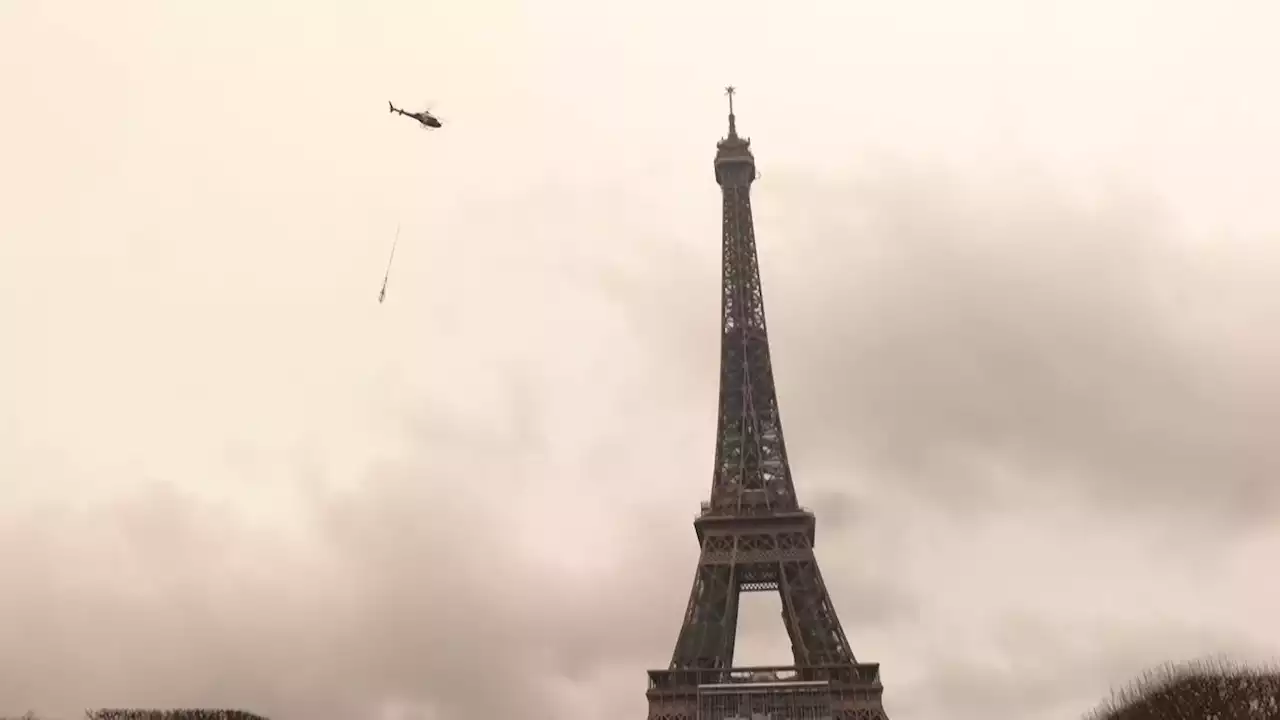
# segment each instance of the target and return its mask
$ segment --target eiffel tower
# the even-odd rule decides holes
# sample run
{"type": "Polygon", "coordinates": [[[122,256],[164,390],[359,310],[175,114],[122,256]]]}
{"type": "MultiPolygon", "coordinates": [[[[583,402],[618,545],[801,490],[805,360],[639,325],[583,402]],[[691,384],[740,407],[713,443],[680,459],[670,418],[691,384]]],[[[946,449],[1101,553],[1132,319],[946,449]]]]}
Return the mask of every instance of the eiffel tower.
{"type": "Polygon", "coordinates": [[[729,87],[728,136],[718,142],[714,173],[722,191],[722,323],[718,433],[710,498],[693,524],[702,550],[686,612],[668,669],[649,671],[648,720],[885,720],[878,664],[856,662],[814,557],[815,515],[799,505],[787,458],[771,364],[750,200],[751,183],[758,177],[749,139],[738,136],[733,108],[734,87],[729,87]],[[740,593],[747,591],[778,591],[795,664],[784,667],[733,667],[733,659],[740,593]]]}

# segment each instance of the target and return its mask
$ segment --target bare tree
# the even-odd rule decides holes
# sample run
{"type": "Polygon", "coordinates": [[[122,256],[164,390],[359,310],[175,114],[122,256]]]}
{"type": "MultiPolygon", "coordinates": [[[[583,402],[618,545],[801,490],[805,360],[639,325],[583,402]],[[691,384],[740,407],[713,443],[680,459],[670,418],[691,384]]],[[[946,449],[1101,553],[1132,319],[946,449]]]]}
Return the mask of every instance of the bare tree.
{"type": "Polygon", "coordinates": [[[1252,668],[1221,660],[1203,660],[1179,665],[1168,665],[1149,671],[1126,687],[1113,691],[1110,698],[1086,716],[1086,720],[1280,720],[1280,668],[1252,668]]]}
{"type": "MultiPolygon", "coordinates": [[[[241,710],[225,709],[101,709],[85,711],[86,720],[267,720],[265,717],[241,710]]],[[[37,714],[33,711],[29,711],[19,717],[0,716],[0,720],[51,720],[37,714]]]]}
{"type": "Polygon", "coordinates": [[[221,708],[192,708],[181,710],[131,710],[116,710],[110,707],[110,710],[87,710],[84,714],[85,720],[266,720],[266,717],[241,710],[221,710],[221,708]]]}

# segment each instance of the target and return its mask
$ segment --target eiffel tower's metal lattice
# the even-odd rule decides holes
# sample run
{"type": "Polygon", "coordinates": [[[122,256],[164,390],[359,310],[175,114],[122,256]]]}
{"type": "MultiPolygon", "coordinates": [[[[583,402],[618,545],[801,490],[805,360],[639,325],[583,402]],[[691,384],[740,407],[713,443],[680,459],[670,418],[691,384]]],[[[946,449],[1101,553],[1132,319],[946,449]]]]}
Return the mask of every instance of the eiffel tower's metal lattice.
{"type": "Polygon", "coordinates": [[[722,312],[721,365],[717,443],[710,498],[694,524],[702,550],[685,616],[668,670],[649,671],[648,720],[885,720],[878,664],[857,663],[833,606],[814,555],[815,515],[799,505],[786,454],[772,370],[749,192],[757,174],[749,140],[737,135],[732,86],[729,89],[729,134],[716,145],[715,174],[722,191],[722,312]],[[732,668],[739,596],[742,591],[776,591],[782,599],[782,619],[792,644],[793,667],[732,668]]]}

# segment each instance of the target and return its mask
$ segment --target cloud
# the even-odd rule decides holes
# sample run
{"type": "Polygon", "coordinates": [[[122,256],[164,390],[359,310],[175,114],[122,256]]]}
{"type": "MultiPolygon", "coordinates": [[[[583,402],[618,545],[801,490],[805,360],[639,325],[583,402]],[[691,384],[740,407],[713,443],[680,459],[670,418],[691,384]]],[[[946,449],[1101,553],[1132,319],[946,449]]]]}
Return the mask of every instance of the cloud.
{"type": "MultiPolygon", "coordinates": [[[[574,1],[524,14],[512,3],[348,4],[332,13],[288,1],[250,17],[233,3],[209,10],[0,2],[0,82],[12,107],[0,179],[0,451],[0,712],[76,717],[84,706],[231,705],[288,718],[641,717],[646,669],[666,664],[686,602],[697,554],[690,522],[710,483],[718,354],[719,208],[710,168],[711,140],[725,129],[720,84],[742,83],[739,127],[756,137],[762,172],[755,207],[783,420],[801,499],[819,513],[818,558],[859,659],[880,662],[894,720],[960,715],[1042,720],[1083,712],[1150,663],[1234,649],[1247,636],[1261,654],[1280,654],[1274,484],[1280,301],[1272,192],[1280,178],[1270,80],[1275,4],[1144,8],[1080,2],[1056,11],[923,1],[901,13],[884,4],[816,3],[805,12],[661,2],[622,17],[574,1]],[[384,111],[386,101],[439,102],[445,131],[422,134],[384,111]],[[403,228],[386,304],[374,302],[397,222],[403,228]],[[1132,171],[1140,192],[1086,178],[1099,169],[1132,171]],[[1020,152],[1047,168],[1000,166],[1020,152]],[[867,159],[871,146],[909,159],[867,159]]],[[[754,596],[742,626],[742,656],[767,663],[787,654],[775,604],[754,596]]]]}
{"type": "MultiPolygon", "coordinates": [[[[1114,683],[1156,660],[1233,648],[1246,630],[1262,647],[1280,647],[1280,629],[1248,615],[1277,593],[1235,547],[1273,507],[1275,495],[1262,481],[1276,458],[1264,435],[1277,410],[1275,388],[1261,361],[1274,348],[1219,316],[1263,312],[1271,292],[1211,293],[1236,266],[1190,264],[1157,208],[1127,199],[1081,200],[1052,187],[980,188],[929,168],[877,167],[863,180],[824,180],[778,171],[757,189],[758,228],[783,417],[802,499],[819,513],[819,561],[860,659],[883,662],[888,707],[896,718],[928,718],[950,708],[969,716],[1046,718],[1065,707],[1085,711],[1114,683]]],[[[235,489],[224,493],[175,475],[109,488],[77,501],[66,487],[6,509],[0,568],[11,589],[0,598],[0,699],[6,712],[32,707],[68,718],[84,706],[231,705],[281,718],[373,717],[393,706],[426,718],[638,716],[643,711],[644,669],[663,666],[672,649],[697,557],[689,521],[709,482],[715,389],[718,247],[706,238],[665,242],[662,220],[639,221],[613,248],[553,242],[557,230],[578,238],[577,219],[544,226],[545,252],[489,265],[488,285],[530,298],[522,304],[458,302],[457,335],[432,351],[428,381],[386,380],[383,413],[397,413],[401,435],[359,455],[356,474],[341,478],[322,452],[283,471],[233,444],[220,466],[197,469],[235,489]]],[[[742,650],[779,659],[786,652],[775,610],[744,616],[742,650]]],[[[489,221],[496,236],[557,214],[531,201],[489,221]]]]}
{"type": "MultiPolygon", "coordinates": [[[[1079,717],[1101,700],[1098,691],[1081,690],[1084,682],[1100,688],[1119,687],[1145,669],[1175,659],[1182,662],[1210,642],[1226,649],[1222,636],[1200,629],[1159,624],[1085,624],[1069,630],[1032,618],[1014,616],[992,630],[994,648],[957,647],[941,655],[923,659],[927,681],[921,684],[918,694],[900,698],[900,706],[907,713],[922,716],[936,708],[948,707],[953,718],[982,718],[997,712],[1003,717],[1079,717]],[[1109,640],[1104,646],[1090,642],[1094,636],[1105,636],[1109,640]],[[996,650],[984,657],[983,650],[996,650]]],[[[1229,643],[1234,651],[1248,647],[1247,638],[1235,638],[1229,643]]]]}
{"type": "Polygon", "coordinates": [[[6,562],[5,575],[12,579],[0,625],[7,671],[0,692],[7,703],[69,717],[83,706],[235,706],[281,718],[366,716],[382,703],[394,701],[438,717],[562,717],[576,712],[556,688],[595,690],[598,678],[624,666],[632,686],[628,705],[643,696],[645,667],[663,665],[679,622],[696,553],[686,513],[657,515],[641,501],[632,508],[578,494],[554,481],[537,456],[546,447],[496,430],[464,424],[415,436],[416,455],[376,468],[356,487],[336,488],[306,482],[291,500],[299,521],[274,527],[253,522],[245,509],[201,498],[165,483],[148,483],[132,493],[74,511],[49,507],[6,517],[6,546],[26,549],[6,562]]]}
{"type": "MultiPolygon", "coordinates": [[[[1278,293],[1258,281],[1258,267],[1274,267],[1276,253],[1252,246],[1244,259],[1226,248],[1189,244],[1166,209],[1136,193],[1106,192],[1099,198],[1078,197],[1033,176],[1019,187],[1019,177],[965,177],[897,164],[880,164],[852,179],[826,180],[778,172],[758,190],[757,213],[767,302],[788,436],[804,457],[873,463],[873,471],[916,484],[951,503],[970,495],[985,503],[1008,482],[1051,485],[1079,490],[1116,512],[1178,512],[1230,525],[1267,516],[1280,498],[1270,471],[1280,460],[1269,429],[1280,420],[1280,384],[1269,369],[1280,345],[1253,329],[1243,333],[1240,318],[1261,322],[1277,307],[1278,293]]],[[[686,347],[709,329],[674,308],[692,302],[692,289],[637,310],[654,337],[668,337],[667,347],[686,347]]]]}
{"type": "MultiPolygon", "coordinates": [[[[850,179],[774,171],[756,190],[757,229],[783,417],[800,493],[820,513],[820,559],[861,658],[885,661],[888,704],[915,718],[963,704],[976,716],[1052,717],[1073,707],[1080,713],[1113,684],[1163,660],[1238,649],[1252,636],[1266,653],[1280,651],[1280,629],[1259,612],[1280,589],[1245,567],[1240,542],[1267,534],[1279,499],[1268,474],[1278,459],[1268,434],[1280,409],[1280,390],[1269,367],[1278,345],[1255,331],[1280,298],[1260,277],[1274,277],[1274,251],[1190,237],[1169,210],[1143,194],[1110,187],[1090,197],[1032,176],[1026,182],[889,162],[850,179]],[[1041,680],[1024,665],[1037,649],[1005,646],[990,654],[1009,669],[967,698],[952,697],[948,676],[976,683],[988,665],[960,640],[953,654],[938,655],[962,626],[968,639],[999,632],[1007,614],[1038,613],[1067,637],[1088,638],[1088,660],[1054,660],[1041,680]],[[893,612],[876,612],[877,600],[892,605],[893,612]]],[[[636,332],[695,377],[714,361],[715,314],[687,312],[707,298],[716,267],[704,248],[665,246],[648,265],[633,262],[600,278],[625,307],[636,332]],[[652,266],[666,269],[664,293],[645,297],[652,266]]]]}

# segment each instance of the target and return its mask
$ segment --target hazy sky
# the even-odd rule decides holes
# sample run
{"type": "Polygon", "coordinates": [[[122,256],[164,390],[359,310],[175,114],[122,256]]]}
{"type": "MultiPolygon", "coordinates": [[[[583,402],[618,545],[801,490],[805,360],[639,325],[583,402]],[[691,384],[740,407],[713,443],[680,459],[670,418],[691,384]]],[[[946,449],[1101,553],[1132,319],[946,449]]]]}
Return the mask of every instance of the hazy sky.
{"type": "MultiPolygon", "coordinates": [[[[69,719],[86,706],[233,705],[288,719],[643,718],[645,670],[669,661],[697,558],[691,519],[710,484],[717,377],[719,201],[710,161],[725,125],[722,85],[739,85],[739,124],[757,153],[756,220],[783,417],[801,500],[819,512],[819,557],[859,659],[881,662],[892,720],[1050,720],[1076,717],[1147,665],[1207,654],[1280,656],[1280,484],[1280,334],[1280,113],[1276,2],[1083,1],[586,2],[72,2],[0,0],[0,483],[0,715],[30,709],[69,719]],[[433,134],[385,110],[388,99],[414,109],[429,103],[447,125],[433,134]],[[386,304],[375,301],[396,224],[403,226],[386,304]]],[[[775,597],[749,596],[738,660],[749,665],[786,659],[775,597]]]]}

